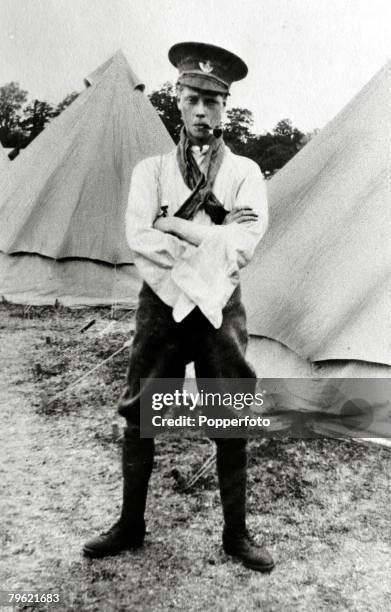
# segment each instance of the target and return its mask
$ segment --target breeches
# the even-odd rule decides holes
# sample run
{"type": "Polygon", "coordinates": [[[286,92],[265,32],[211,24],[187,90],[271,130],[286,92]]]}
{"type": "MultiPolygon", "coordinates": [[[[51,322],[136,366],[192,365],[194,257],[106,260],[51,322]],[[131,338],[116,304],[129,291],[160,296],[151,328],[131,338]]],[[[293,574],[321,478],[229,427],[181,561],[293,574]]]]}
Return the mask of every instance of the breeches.
{"type": "Polygon", "coordinates": [[[194,361],[196,379],[214,379],[214,389],[222,392],[231,391],[235,379],[247,379],[247,391],[251,391],[255,386],[255,373],[245,358],[247,343],[247,336],[245,312],[240,297],[240,286],[235,290],[223,311],[223,324],[216,330],[197,307],[180,323],[175,322],[172,316],[172,308],[164,304],[156,294],[144,283],[140,293],[139,306],[136,316],[136,329],[128,371],[126,388],[119,405],[119,413],[127,419],[127,436],[139,436],[140,406],[140,380],[154,378],[175,379],[183,382],[187,363],[194,361]],[[230,389],[223,388],[231,378],[230,389]]]}

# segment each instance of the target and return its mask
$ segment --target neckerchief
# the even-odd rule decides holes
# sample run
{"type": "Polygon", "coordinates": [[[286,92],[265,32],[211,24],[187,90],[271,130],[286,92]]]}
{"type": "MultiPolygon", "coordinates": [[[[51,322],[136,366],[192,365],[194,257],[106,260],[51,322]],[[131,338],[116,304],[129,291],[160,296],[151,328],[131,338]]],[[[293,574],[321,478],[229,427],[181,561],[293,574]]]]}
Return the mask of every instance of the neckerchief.
{"type": "Polygon", "coordinates": [[[223,160],[225,146],[222,138],[214,138],[210,145],[205,159],[206,171],[206,176],[199,168],[191,152],[191,144],[187,136],[184,128],[181,129],[180,140],[177,146],[177,161],[184,181],[192,192],[176,213],[174,216],[189,220],[193,218],[199,210],[203,208],[215,224],[221,225],[227,213],[224,209],[222,203],[217,199],[212,190],[214,182],[223,160]]]}

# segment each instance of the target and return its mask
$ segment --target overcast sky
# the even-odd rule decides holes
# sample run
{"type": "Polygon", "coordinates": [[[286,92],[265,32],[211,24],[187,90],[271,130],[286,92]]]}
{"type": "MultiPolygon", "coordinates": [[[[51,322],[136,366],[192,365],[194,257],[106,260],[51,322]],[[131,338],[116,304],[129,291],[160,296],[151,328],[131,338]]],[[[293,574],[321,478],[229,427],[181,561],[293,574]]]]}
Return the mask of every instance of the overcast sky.
{"type": "Polygon", "coordinates": [[[0,0],[0,85],[15,80],[34,97],[56,103],[72,90],[82,90],[82,79],[118,49],[122,48],[132,67],[150,91],[166,81],[175,79],[175,69],[168,63],[167,52],[172,44],[185,40],[196,40],[224,46],[241,56],[249,66],[249,77],[232,87],[231,106],[244,106],[253,111],[258,132],[270,129],[282,118],[288,117],[304,131],[323,126],[333,117],[391,56],[391,0],[0,0]]]}

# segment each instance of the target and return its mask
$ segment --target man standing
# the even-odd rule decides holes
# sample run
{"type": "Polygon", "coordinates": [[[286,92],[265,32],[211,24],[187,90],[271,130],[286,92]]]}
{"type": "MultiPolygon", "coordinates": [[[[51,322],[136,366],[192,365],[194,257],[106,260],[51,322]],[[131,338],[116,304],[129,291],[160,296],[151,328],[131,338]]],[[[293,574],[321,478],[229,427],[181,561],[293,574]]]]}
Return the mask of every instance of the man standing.
{"type": "MultiPolygon", "coordinates": [[[[225,146],[219,129],[231,83],[246,77],[247,67],[239,57],[219,47],[198,43],[180,43],[170,48],[169,59],[179,70],[177,86],[178,105],[184,124],[178,146],[170,153],[141,161],[133,172],[126,221],[127,239],[135,257],[135,263],[143,280],[136,320],[136,329],[125,392],[118,411],[127,419],[123,447],[123,503],[121,517],[110,530],[85,544],[83,553],[90,557],[103,557],[141,546],[145,535],[144,515],[148,484],[153,464],[154,440],[140,437],[140,397],[144,391],[139,382],[158,378],[184,380],[186,363],[193,361],[197,378],[213,379],[215,388],[223,393],[227,380],[244,379],[255,389],[255,373],[245,359],[247,336],[245,314],[240,296],[239,269],[248,263],[267,226],[267,206],[265,185],[259,167],[249,159],[235,155],[225,146]]],[[[224,520],[223,546],[226,553],[241,559],[244,565],[258,571],[270,571],[275,564],[267,550],[253,542],[246,528],[246,480],[247,462],[246,439],[215,439],[217,447],[217,469],[224,520]]]]}

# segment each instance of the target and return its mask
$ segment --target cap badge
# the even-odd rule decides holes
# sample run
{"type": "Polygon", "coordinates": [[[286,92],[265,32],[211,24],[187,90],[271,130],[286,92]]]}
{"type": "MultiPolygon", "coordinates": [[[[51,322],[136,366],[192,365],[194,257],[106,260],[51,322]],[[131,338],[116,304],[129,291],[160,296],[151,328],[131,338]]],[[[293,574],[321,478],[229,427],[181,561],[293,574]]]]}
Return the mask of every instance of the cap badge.
{"type": "Polygon", "coordinates": [[[207,62],[203,63],[204,62],[199,62],[200,69],[204,72],[206,73],[210,73],[213,71],[213,67],[210,62],[209,59],[207,62]]]}

